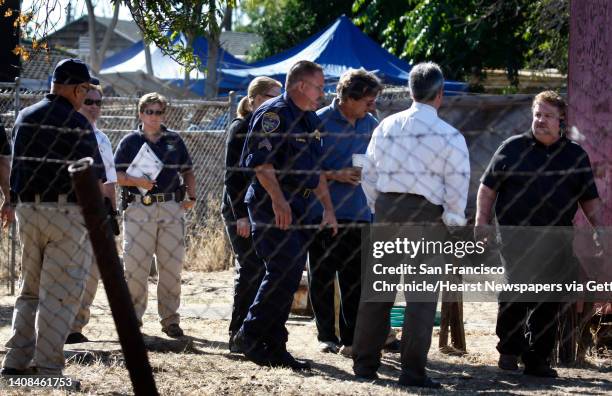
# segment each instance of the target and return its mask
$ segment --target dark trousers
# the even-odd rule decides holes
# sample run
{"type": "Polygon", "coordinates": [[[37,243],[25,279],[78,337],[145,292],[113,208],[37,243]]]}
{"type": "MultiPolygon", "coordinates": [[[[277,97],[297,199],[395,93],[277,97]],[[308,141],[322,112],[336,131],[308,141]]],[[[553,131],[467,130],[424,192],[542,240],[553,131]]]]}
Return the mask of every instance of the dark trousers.
{"type": "Polygon", "coordinates": [[[502,354],[521,356],[526,366],[547,363],[553,349],[558,325],[557,316],[559,308],[559,303],[549,302],[540,303],[530,302],[500,302],[497,316],[496,333],[499,338],[497,349],[502,354]]]}
{"type": "MultiPolygon", "coordinates": [[[[289,337],[285,325],[289,315],[294,295],[298,288],[306,261],[308,237],[310,233],[305,230],[292,229],[284,231],[274,227],[256,226],[252,233],[253,240],[257,254],[263,261],[265,265],[265,273],[256,295],[242,326],[242,331],[246,337],[262,342],[274,347],[284,347],[289,337]]],[[[249,215],[256,224],[274,224],[274,218],[271,208],[261,207],[249,204],[249,215]]]]}
{"type": "Polygon", "coordinates": [[[362,229],[359,225],[368,224],[363,222],[339,221],[339,223],[348,226],[340,228],[336,236],[332,237],[328,230],[317,232],[309,250],[309,296],[315,316],[319,341],[339,342],[335,332],[334,281],[337,274],[340,292],[340,308],[339,323],[340,343],[344,345],[352,345],[361,290],[361,235],[362,229]]]}
{"type": "MultiPolygon", "coordinates": [[[[410,302],[408,296],[404,316],[404,322],[401,341],[401,358],[402,376],[408,380],[419,381],[426,377],[425,369],[428,352],[430,347],[437,303],[437,292],[433,292],[425,299],[432,302],[410,302]]],[[[356,374],[370,374],[376,372],[380,366],[381,352],[390,329],[390,312],[393,302],[366,302],[362,300],[359,306],[353,346],[354,370],[356,374]]],[[[425,198],[409,194],[381,193],[377,199],[374,224],[386,222],[403,223],[407,225],[442,224],[441,220],[442,208],[427,202],[425,198]]]]}
{"type": "Polygon", "coordinates": [[[237,235],[236,230],[235,219],[230,215],[224,213],[223,216],[228,236],[235,256],[234,298],[233,302],[231,319],[229,327],[229,332],[230,336],[236,333],[240,328],[247,315],[249,307],[253,302],[262,280],[265,272],[265,266],[263,261],[257,256],[253,242],[252,237],[244,238],[237,235]]]}

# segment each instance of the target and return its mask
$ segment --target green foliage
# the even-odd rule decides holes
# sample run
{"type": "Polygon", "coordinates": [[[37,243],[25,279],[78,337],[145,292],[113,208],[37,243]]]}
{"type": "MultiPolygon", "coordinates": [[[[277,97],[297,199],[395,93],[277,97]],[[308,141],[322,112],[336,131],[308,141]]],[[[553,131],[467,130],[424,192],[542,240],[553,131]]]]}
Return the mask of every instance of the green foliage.
{"type": "Polygon", "coordinates": [[[353,0],[331,0],[327,1],[307,0],[249,0],[241,3],[242,8],[251,21],[250,25],[238,29],[256,33],[261,36],[263,40],[262,44],[249,53],[249,58],[254,61],[279,53],[300,43],[313,34],[326,27],[342,14],[350,15],[353,0]]]}
{"type": "Polygon", "coordinates": [[[404,1],[390,0],[355,0],[352,9],[354,15],[353,22],[358,27],[394,55],[398,56],[403,52],[398,50],[405,39],[401,26],[400,18],[415,8],[420,0],[408,0],[404,1]]]}
{"type": "Polygon", "coordinates": [[[527,43],[528,47],[525,55],[526,59],[526,66],[533,69],[554,68],[558,69],[562,73],[567,73],[568,67],[569,21],[569,0],[539,0],[529,5],[527,20],[523,27],[523,33],[522,38],[527,43]]]}
{"type": "Polygon", "coordinates": [[[546,67],[556,68],[563,72],[567,72],[567,62],[569,27],[569,0],[409,0],[405,1],[383,0],[355,0],[353,6],[354,22],[390,52],[411,63],[431,60],[440,63],[449,79],[467,79],[478,84],[485,68],[504,68],[512,85],[518,85],[518,70],[523,67],[539,68],[546,67]]]}
{"type": "Polygon", "coordinates": [[[392,11],[383,8],[388,1],[379,0],[369,3],[364,0],[357,0],[355,3],[358,14],[355,19],[357,23],[383,39],[383,46],[392,53],[412,63],[424,61],[435,61],[443,67],[446,77],[454,79],[465,79],[471,76],[481,76],[484,67],[505,68],[514,84],[522,63],[524,47],[520,34],[515,30],[523,24],[527,0],[419,0],[409,1],[392,11]],[[382,23],[373,23],[370,18],[382,18],[382,23]]]}
{"type": "Polygon", "coordinates": [[[190,70],[201,66],[200,60],[194,56],[192,48],[173,42],[181,32],[185,34],[189,40],[199,36],[203,36],[216,41],[220,33],[220,23],[225,7],[228,3],[236,5],[234,0],[120,0],[128,6],[136,23],[142,31],[146,41],[155,43],[160,49],[190,70]]]}

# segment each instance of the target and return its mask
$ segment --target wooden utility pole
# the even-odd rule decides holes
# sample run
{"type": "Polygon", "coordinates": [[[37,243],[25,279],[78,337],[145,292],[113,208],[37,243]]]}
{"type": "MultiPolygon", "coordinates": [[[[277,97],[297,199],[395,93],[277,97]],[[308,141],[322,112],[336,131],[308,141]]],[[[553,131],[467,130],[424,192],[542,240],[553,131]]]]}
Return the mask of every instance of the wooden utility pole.
{"type": "MultiPolygon", "coordinates": [[[[592,165],[598,190],[604,206],[600,219],[605,226],[612,226],[612,89],[612,60],[612,2],[608,0],[570,0],[569,66],[568,81],[568,123],[571,135],[576,138],[588,154],[592,165]]],[[[564,363],[573,363],[576,359],[576,345],[583,336],[586,328],[585,321],[590,320],[591,310],[575,303],[561,318],[566,328],[559,340],[559,358],[564,363]]],[[[592,239],[587,232],[579,232],[574,243],[575,252],[582,265],[587,268],[602,268],[604,257],[597,257],[592,239]]],[[[587,225],[584,215],[579,211],[576,219],[577,227],[584,229],[587,225]]],[[[578,348],[578,361],[584,357],[584,348],[578,348]]]]}

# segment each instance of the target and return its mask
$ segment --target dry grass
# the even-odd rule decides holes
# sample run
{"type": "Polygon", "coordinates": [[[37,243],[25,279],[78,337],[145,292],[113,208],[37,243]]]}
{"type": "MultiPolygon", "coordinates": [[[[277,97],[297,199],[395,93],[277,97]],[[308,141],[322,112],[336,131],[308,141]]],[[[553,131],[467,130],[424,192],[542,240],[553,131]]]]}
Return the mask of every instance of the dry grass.
{"type": "MultiPolygon", "coordinates": [[[[208,210],[204,218],[198,224],[194,224],[187,232],[186,243],[187,248],[186,253],[185,270],[206,272],[227,270],[232,264],[232,253],[226,233],[223,221],[218,211],[212,210],[208,210]]],[[[210,205],[210,207],[218,207],[218,205],[210,205]]]]}
{"type": "MultiPolygon", "coordinates": [[[[232,297],[232,271],[200,273],[186,271],[183,280],[183,299],[181,309],[181,324],[188,336],[181,340],[170,340],[161,333],[156,310],[155,287],[151,282],[149,306],[144,319],[145,342],[159,392],[163,395],[351,395],[402,395],[408,392],[396,385],[400,365],[398,354],[385,354],[379,372],[381,379],[374,383],[356,381],[352,374],[352,361],[339,355],[324,354],[317,352],[316,329],[311,319],[291,318],[287,326],[290,333],[288,349],[297,356],[312,361],[313,371],[304,373],[295,373],[285,369],[273,369],[257,366],[227,351],[227,326],[232,297]]],[[[581,368],[558,368],[561,378],[555,380],[530,378],[517,373],[502,372],[496,368],[496,359],[494,326],[496,307],[494,303],[464,303],[468,355],[462,356],[449,356],[438,352],[436,329],[429,357],[428,374],[444,383],[444,389],[435,393],[445,394],[450,393],[468,394],[483,393],[538,395],[575,394],[610,394],[612,390],[612,360],[589,357],[589,366],[581,368]]],[[[116,333],[102,286],[101,285],[93,307],[92,320],[83,332],[94,342],[78,345],[71,345],[66,348],[74,358],[68,361],[65,374],[81,380],[83,394],[132,394],[132,389],[116,337],[116,333]]],[[[8,340],[12,298],[0,297],[1,314],[0,341],[8,340]]],[[[1,389],[0,394],[20,395],[25,391],[1,389]]],[[[47,389],[32,394],[50,394],[47,389]]],[[[54,394],[66,394],[57,390],[54,394]]]]}
{"type": "MultiPolygon", "coordinates": [[[[10,228],[6,229],[0,227],[0,282],[8,284],[10,276],[10,266],[12,245],[11,232],[10,228]]],[[[19,243],[16,243],[15,259],[16,265],[15,271],[18,276],[19,266],[18,265],[21,253],[19,249],[19,243]]]]}

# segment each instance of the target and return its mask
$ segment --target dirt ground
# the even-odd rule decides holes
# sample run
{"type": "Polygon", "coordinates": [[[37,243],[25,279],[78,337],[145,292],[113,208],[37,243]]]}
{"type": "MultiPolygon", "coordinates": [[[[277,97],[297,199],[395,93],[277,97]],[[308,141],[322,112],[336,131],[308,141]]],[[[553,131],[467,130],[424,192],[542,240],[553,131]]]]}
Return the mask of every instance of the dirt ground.
{"type": "MultiPolygon", "coordinates": [[[[230,354],[227,349],[227,329],[232,297],[232,272],[225,271],[209,273],[190,272],[184,273],[183,296],[181,311],[183,327],[187,336],[181,340],[171,340],[162,333],[157,319],[154,285],[150,284],[150,299],[143,330],[158,390],[163,395],[232,395],[255,394],[294,395],[393,395],[415,392],[396,385],[399,369],[399,354],[388,353],[383,356],[383,365],[379,371],[380,380],[373,382],[358,382],[352,376],[352,361],[339,355],[323,354],[317,351],[316,331],[313,320],[293,316],[287,325],[290,333],[288,348],[295,356],[312,361],[313,371],[297,374],[287,369],[273,369],[256,366],[239,355],[230,354]]],[[[429,356],[428,375],[444,383],[443,391],[421,393],[450,393],[557,394],[587,394],[600,395],[612,393],[612,359],[589,358],[587,368],[558,368],[560,378],[552,380],[526,377],[518,373],[502,372],[496,368],[497,354],[495,348],[494,322],[496,309],[495,303],[464,303],[464,315],[468,354],[464,356],[449,356],[438,352],[438,329],[436,329],[429,356]]],[[[101,285],[93,307],[92,318],[84,332],[92,342],[65,346],[68,359],[65,374],[81,381],[81,394],[131,394],[132,390],[104,292],[101,285]]],[[[10,334],[10,324],[14,297],[2,296],[0,300],[0,343],[4,344],[10,334]]],[[[44,389],[29,390],[0,388],[1,394],[65,394],[70,392],[44,389]]]]}

